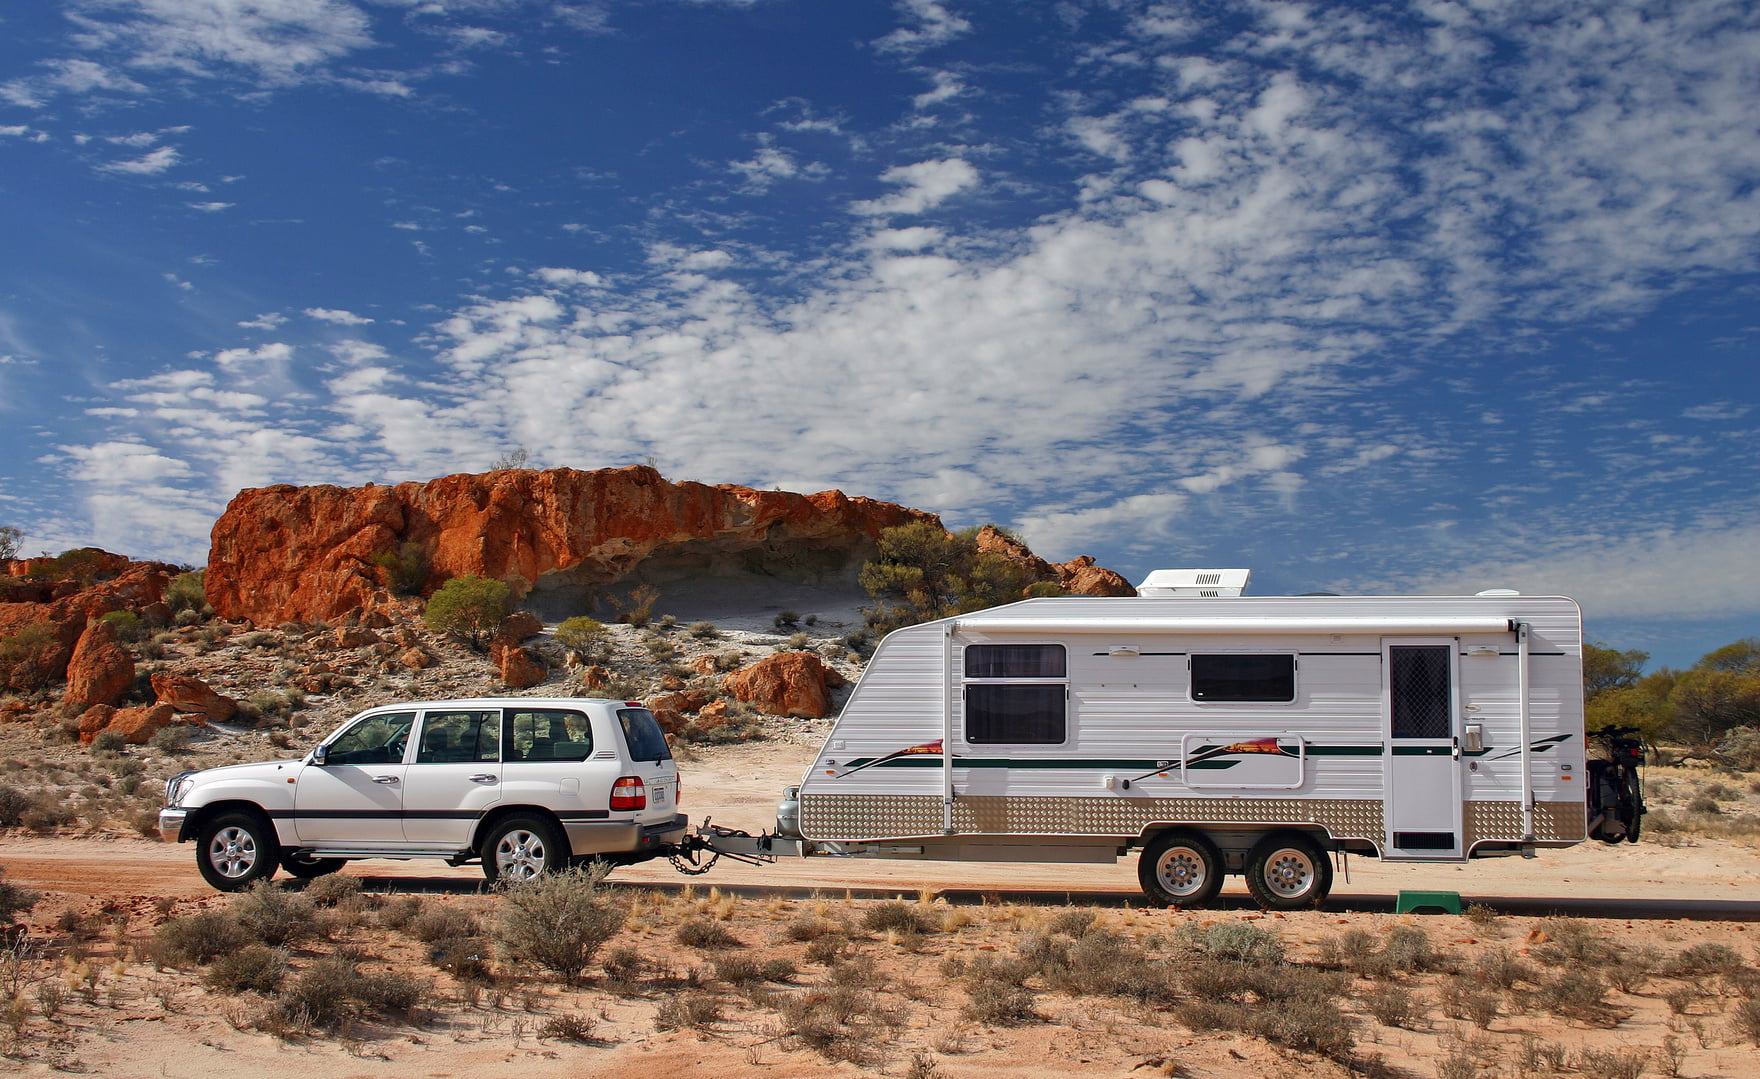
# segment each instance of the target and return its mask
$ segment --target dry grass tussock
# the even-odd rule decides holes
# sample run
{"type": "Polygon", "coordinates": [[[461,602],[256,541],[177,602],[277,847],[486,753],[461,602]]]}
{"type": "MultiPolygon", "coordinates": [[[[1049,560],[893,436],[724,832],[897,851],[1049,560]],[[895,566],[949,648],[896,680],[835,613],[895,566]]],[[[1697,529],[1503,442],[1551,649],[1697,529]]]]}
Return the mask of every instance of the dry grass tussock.
{"type": "Polygon", "coordinates": [[[195,1025],[213,1022],[313,1048],[395,1057],[401,1045],[438,1039],[504,1042],[508,1060],[565,1044],[585,1053],[689,1043],[730,1067],[787,1060],[798,1075],[855,1067],[879,1074],[952,1075],[1079,1043],[1082,1057],[1121,1072],[1204,1075],[1595,1076],[1732,1074],[1730,1061],[1760,1070],[1760,986],[1753,935],[1745,926],[1650,925],[1638,945],[1624,925],[1569,918],[1285,915],[990,904],[959,907],[932,900],[772,900],[626,886],[583,870],[479,895],[368,895],[347,875],[265,886],[235,896],[83,907],[64,898],[40,901],[0,956],[0,1050],[15,1063],[66,1066],[92,1049],[91,1033],[129,1015],[195,1025]],[[1200,1062],[1238,1061],[1238,1070],[1204,1071],[1200,1062]]]}

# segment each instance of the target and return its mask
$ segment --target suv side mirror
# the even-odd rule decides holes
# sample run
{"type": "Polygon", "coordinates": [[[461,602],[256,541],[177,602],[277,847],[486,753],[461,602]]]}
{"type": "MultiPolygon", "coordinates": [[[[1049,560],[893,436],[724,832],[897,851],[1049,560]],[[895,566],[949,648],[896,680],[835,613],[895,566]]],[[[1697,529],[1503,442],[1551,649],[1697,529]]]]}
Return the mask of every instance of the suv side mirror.
{"type": "Polygon", "coordinates": [[[313,765],[321,767],[325,766],[327,759],[327,754],[328,746],[324,744],[320,744],[314,748],[311,752],[310,760],[313,765]]]}

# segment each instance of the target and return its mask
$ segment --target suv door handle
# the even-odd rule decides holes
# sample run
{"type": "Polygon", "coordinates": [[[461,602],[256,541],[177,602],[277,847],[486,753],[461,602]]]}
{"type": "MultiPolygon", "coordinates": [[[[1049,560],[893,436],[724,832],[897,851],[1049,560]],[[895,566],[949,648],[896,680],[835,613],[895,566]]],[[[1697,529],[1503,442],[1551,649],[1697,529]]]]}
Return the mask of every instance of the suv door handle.
{"type": "Polygon", "coordinates": [[[490,774],[479,774],[468,777],[472,782],[483,783],[493,783],[497,781],[497,776],[490,774]]]}
{"type": "Polygon", "coordinates": [[[380,784],[396,784],[400,781],[396,775],[387,775],[374,777],[373,782],[380,784]]]}

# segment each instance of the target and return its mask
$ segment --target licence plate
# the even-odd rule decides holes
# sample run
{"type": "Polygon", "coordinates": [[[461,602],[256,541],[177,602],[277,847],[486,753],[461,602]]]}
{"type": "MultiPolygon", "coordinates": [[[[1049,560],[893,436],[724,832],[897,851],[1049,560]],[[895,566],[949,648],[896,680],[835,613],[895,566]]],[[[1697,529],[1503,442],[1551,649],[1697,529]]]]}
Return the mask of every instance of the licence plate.
{"type": "Polygon", "coordinates": [[[654,800],[656,804],[664,804],[667,800],[667,789],[664,787],[654,787],[654,800]]]}

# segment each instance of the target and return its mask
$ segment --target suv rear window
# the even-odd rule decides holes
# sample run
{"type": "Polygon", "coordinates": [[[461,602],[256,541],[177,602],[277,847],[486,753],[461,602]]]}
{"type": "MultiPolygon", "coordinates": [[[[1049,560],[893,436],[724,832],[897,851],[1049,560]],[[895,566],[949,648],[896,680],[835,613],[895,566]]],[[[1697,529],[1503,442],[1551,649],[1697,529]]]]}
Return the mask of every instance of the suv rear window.
{"type": "Polygon", "coordinates": [[[661,728],[652,713],[647,708],[621,708],[616,711],[632,761],[652,761],[669,760],[672,756],[661,728]]]}

